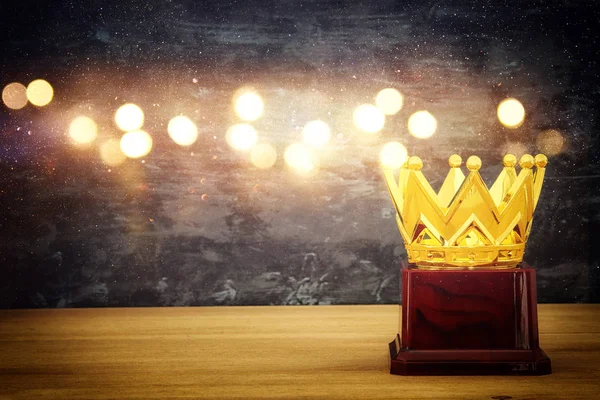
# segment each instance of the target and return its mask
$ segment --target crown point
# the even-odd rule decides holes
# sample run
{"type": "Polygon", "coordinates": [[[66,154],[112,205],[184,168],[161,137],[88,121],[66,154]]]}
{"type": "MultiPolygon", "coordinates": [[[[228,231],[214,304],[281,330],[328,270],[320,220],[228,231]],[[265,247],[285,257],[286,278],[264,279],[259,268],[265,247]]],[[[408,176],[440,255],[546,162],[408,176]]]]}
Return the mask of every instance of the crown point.
{"type": "Polygon", "coordinates": [[[544,168],[547,165],[548,161],[547,157],[543,154],[537,154],[534,160],[536,167],[540,168],[544,168]]]}
{"type": "Polygon", "coordinates": [[[413,170],[420,171],[422,168],[423,167],[423,163],[421,159],[420,158],[416,156],[412,156],[408,161],[408,168],[413,170]]]}
{"type": "Polygon", "coordinates": [[[482,163],[481,159],[477,156],[470,156],[468,159],[466,164],[468,169],[471,171],[477,171],[481,168],[482,163]]]}
{"type": "Polygon", "coordinates": [[[506,167],[513,167],[515,166],[517,162],[517,157],[512,154],[506,154],[503,159],[503,165],[506,167]]]}
{"type": "Polygon", "coordinates": [[[462,158],[458,155],[456,154],[454,154],[450,156],[448,162],[449,162],[449,166],[453,168],[457,168],[461,166],[462,162],[462,158]]]}
{"type": "Polygon", "coordinates": [[[534,158],[530,154],[526,154],[522,156],[519,163],[522,168],[526,168],[530,169],[533,167],[534,163],[534,158]]]}

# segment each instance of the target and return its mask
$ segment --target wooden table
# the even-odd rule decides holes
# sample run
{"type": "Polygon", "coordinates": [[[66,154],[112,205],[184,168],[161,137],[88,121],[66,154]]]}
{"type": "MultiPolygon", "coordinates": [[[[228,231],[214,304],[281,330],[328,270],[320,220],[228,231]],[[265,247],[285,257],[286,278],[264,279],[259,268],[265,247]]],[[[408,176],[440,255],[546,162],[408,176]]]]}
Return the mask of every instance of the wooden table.
{"type": "Polygon", "coordinates": [[[351,306],[106,309],[25,310],[0,311],[0,400],[31,399],[68,399],[247,398],[309,398],[530,399],[588,399],[600,397],[600,305],[539,305],[540,343],[552,360],[554,373],[548,376],[532,377],[407,377],[390,375],[388,371],[388,344],[397,332],[398,306],[351,306]]]}

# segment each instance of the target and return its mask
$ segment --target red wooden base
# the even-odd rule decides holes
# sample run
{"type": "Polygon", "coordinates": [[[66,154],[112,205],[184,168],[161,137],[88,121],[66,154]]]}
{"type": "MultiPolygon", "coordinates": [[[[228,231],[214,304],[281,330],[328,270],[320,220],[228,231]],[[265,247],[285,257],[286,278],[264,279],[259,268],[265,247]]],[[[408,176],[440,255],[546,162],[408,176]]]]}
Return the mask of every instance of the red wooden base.
{"type": "Polygon", "coordinates": [[[507,270],[431,270],[403,269],[402,319],[401,334],[390,345],[391,373],[403,375],[455,375],[512,374],[542,375],[551,373],[551,364],[549,359],[539,347],[538,336],[535,270],[518,268],[507,270]]]}

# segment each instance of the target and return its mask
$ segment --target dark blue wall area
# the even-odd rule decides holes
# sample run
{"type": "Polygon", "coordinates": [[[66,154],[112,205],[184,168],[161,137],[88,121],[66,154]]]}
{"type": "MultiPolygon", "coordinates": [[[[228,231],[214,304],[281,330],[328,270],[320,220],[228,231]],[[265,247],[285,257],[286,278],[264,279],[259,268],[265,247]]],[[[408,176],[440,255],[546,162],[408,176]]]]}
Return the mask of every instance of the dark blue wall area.
{"type": "Polygon", "coordinates": [[[599,193],[597,30],[598,11],[594,2],[446,1],[233,1],[105,1],[3,2],[0,9],[3,34],[0,43],[0,85],[43,77],[54,85],[56,96],[50,107],[15,111],[0,106],[0,308],[47,307],[290,304],[390,303],[399,301],[399,270],[406,256],[378,163],[378,151],[386,141],[399,140],[424,161],[423,171],[436,189],[447,172],[447,157],[456,151],[463,159],[474,153],[483,159],[482,175],[490,185],[501,170],[503,153],[538,153],[540,132],[552,128],[565,138],[564,150],[552,157],[524,261],[538,269],[538,294],[541,302],[587,302],[599,299],[598,211],[599,193]],[[97,145],[85,150],[73,148],[65,134],[71,117],[84,112],[94,117],[100,128],[99,141],[120,135],[111,119],[116,108],[127,101],[139,104],[146,111],[145,129],[153,135],[154,149],[147,157],[109,168],[99,157],[97,145]],[[265,99],[265,115],[255,124],[260,140],[274,144],[279,157],[272,169],[260,170],[226,144],[225,131],[235,121],[230,98],[240,86],[253,86],[265,99]],[[285,166],[282,155],[287,145],[301,140],[301,126],[315,118],[330,123],[333,139],[319,154],[321,166],[315,175],[302,178],[285,166]],[[404,93],[405,106],[374,138],[359,134],[352,126],[352,110],[389,86],[404,93]],[[181,112],[197,123],[201,137],[189,149],[176,146],[165,133],[168,120],[181,112]],[[515,130],[505,129],[496,119],[496,105],[507,96],[519,98],[528,112],[524,125],[515,130]],[[438,130],[430,140],[417,140],[408,134],[405,123],[413,111],[427,109],[438,119],[438,130]]]}

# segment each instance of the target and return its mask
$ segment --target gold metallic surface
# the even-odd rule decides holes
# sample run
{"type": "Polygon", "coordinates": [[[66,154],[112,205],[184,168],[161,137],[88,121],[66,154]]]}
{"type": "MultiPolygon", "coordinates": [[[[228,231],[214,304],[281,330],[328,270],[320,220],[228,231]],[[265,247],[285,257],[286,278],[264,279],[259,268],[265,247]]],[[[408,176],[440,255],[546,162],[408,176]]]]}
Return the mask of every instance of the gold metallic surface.
{"type": "Polygon", "coordinates": [[[455,154],[454,154],[449,157],[449,166],[453,168],[460,167],[462,163],[462,159],[459,155],[455,154]]]}
{"type": "Polygon", "coordinates": [[[408,163],[408,168],[412,170],[419,171],[421,170],[423,166],[423,162],[422,161],[419,157],[413,156],[409,158],[408,163]]]}
{"type": "Polygon", "coordinates": [[[536,154],[534,161],[535,161],[535,165],[538,167],[544,168],[547,165],[548,161],[547,157],[546,156],[542,154],[538,154],[537,156],[536,154]]]}
{"type": "Polygon", "coordinates": [[[512,154],[508,154],[503,157],[503,165],[506,167],[513,167],[516,165],[517,161],[516,157],[512,154]]]}
{"type": "Polygon", "coordinates": [[[476,156],[469,157],[466,164],[470,172],[466,177],[460,168],[462,160],[457,154],[449,158],[450,171],[437,195],[421,171],[423,163],[420,158],[413,156],[400,168],[397,180],[392,169],[383,169],[389,192],[397,212],[397,222],[406,247],[409,262],[422,268],[439,269],[512,268],[522,261],[526,242],[530,232],[534,211],[538,201],[543,182],[547,157],[541,154],[535,156],[523,155],[519,163],[521,169],[518,174],[515,170],[516,156],[509,154],[503,158],[504,168],[489,191],[478,172],[483,162],[476,156]]]}
{"type": "Polygon", "coordinates": [[[466,164],[468,169],[472,171],[477,171],[481,168],[482,162],[480,158],[476,156],[470,156],[468,159],[466,164]]]}
{"type": "Polygon", "coordinates": [[[519,162],[519,165],[523,168],[532,168],[534,165],[534,157],[528,154],[526,154],[522,156],[519,162]]]}

